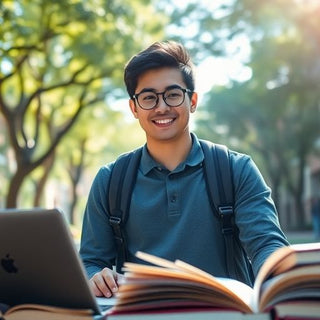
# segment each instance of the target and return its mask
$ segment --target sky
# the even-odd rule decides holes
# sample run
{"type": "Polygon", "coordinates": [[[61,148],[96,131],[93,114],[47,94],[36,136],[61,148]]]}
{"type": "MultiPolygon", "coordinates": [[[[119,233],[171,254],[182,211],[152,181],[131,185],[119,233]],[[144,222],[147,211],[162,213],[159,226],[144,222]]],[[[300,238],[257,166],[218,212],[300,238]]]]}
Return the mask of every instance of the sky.
{"type": "Polygon", "coordinates": [[[202,62],[196,69],[196,90],[199,95],[201,100],[204,94],[210,90],[214,86],[223,86],[227,85],[230,81],[232,79],[240,81],[244,81],[250,79],[252,73],[250,68],[243,65],[241,61],[235,58],[209,57],[202,62]]]}

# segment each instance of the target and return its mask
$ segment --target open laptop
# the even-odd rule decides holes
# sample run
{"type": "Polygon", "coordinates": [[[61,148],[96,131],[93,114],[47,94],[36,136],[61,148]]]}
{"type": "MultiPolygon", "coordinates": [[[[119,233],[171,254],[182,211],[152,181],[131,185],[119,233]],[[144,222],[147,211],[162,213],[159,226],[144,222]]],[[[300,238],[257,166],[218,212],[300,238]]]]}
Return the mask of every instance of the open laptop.
{"type": "Polygon", "coordinates": [[[89,288],[86,274],[63,214],[58,209],[34,209],[28,210],[6,209],[0,211],[0,303],[11,306],[24,303],[36,303],[71,308],[93,309],[94,314],[100,314],[101,310],[96,299],[89,288]]]}

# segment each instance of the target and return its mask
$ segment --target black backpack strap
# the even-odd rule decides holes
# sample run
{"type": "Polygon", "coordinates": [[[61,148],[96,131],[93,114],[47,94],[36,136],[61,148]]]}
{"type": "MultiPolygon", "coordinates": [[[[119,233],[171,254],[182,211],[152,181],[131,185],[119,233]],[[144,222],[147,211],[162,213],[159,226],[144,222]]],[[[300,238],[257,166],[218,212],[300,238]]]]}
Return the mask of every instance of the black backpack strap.
{"type": "Polygon", "coordinates": [[[109,182],[109,192],[108,196],[109,210],[109,222],[113,229],[115,239],[117,248],[117,253],[116,264],[117,272],[120,272],[123,264],[127,259],[127,244],[124,230],[124,226],[127,220],[128,214],[130,208],[131,196],[136,179],[140,161],[142,152],[142,147],[131,152],[126,153],[122,155],[115,161],[109,182]]]}
{"type": "Polygon", "coordinates": [[[200,139],[200,141],[204,154],[204,174],[209,195],[210,203],[213,211],[217,213],[221,224],[221,229],[224,239],[226,255],[226,262],[228,277],[237,278],[237,273],[235,269],[234,254],[234,248],[236,233],[236,229],[234,219],[234,197],[233,182],[228,150],[226,146],[211,143],[200,139]]]}
{"type": "Polygon", "coordinates": [[[205,159],[204,164],[204,174],[210,202],[212,209],[217,214],[221,224],[221,230],[224,240],[226,255],[226,266],[229,277],[243,281],[252,286],[254,282],[254,276],[251,263],[248,258],[240,242],[239,237],[238,229],[235,223],[234,200],[234,188],[232,170],[230,162],[230,157],[228,148],[222,145],[214,144],[208,141],[200,140],[201,145],[203,150],[205,159]],[[237,265],[235,257],[240,255],[241,266],[237,265]]]}

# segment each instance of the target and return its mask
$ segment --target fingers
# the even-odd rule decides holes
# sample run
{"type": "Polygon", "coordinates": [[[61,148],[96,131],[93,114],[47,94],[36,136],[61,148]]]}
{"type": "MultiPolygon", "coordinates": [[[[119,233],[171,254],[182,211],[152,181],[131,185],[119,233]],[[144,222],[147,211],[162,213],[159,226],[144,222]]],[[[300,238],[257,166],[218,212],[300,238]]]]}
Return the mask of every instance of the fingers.
{"type": "Polygon", "coordinates": [[[124,275],[119,273],[115,273],[116,279],[118,286],[124,281],[124,275]]]}
{"type": "Polygon", "coordinates": [[[113,272],[110,268],[104,268],[103,270],[95,274],[89,281],[91,289],[92,289],[95,296],[102,297],[110,297],[115,293],[118,291],[118,283],[122,281],[123,275],[113,272]]]}

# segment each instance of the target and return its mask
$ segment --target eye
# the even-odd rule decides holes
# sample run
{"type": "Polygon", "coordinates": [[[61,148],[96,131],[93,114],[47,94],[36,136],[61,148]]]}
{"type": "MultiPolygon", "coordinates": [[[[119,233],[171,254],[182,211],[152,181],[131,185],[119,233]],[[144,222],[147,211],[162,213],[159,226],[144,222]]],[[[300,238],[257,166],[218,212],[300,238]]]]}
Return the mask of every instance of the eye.
{"type": "Polygon", "coordinates": [[[140,99],[143,101],[153,101],[157,99],[157,97],[154,93],[150,92],[145,92],[140,95],[140,99]]]}
{"type": "Polygon", "coordinates": [[[166,92],[165,97],[168,99],[176,99],[181,97],[182,95],[182,91],[179,89],[171,89],[166,92]]]}

